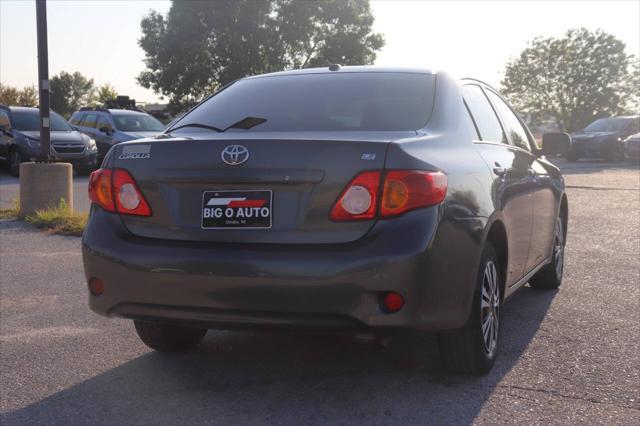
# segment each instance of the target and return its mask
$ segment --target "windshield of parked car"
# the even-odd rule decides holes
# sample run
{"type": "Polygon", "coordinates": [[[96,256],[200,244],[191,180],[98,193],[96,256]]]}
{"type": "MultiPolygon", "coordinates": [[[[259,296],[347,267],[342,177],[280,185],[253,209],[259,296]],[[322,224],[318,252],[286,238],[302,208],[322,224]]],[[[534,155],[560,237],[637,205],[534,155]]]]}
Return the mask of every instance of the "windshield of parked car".
{"type": "Polygon", "coordinates": [[[434,75],[419,73],[377,72],[374,73],[338,72],[329,73],[265,76],[238,81],[201,104],[172,126],[176,128],[196,124],[224,129],[248,117],[259,117],[265,121],[250,128],[228,130],[245,132],[256,131],[412,131],[424,127],[430,117],[434,93],[434,75]]]}
{"type": "Polygon", "coordinates": [[[139,132],[152,131],[159,132],[164,129],[164,125],[158,120],[151,116],[143,114],[112,114],[117,129],[126,132],[139,132]]]}
{"type": "MultiPolygon", "coordinates": [[[[12,111],[11,115],[13,123],[13,127],[18,130],[27,131],[40,131],[39,122],[39,113],[36,109],[32,111],[12,111]]],[[[50,131],[73,131],[73,128],[65,121],[63,117],[52,111],[50,113],[50,131]]]]}
{"type": "Polygon", "coordinates": [[[625,129],[633,120],[629,118],[603,118],[595,121],[589,125],[583,130],[586,132],[612,132],[625,130],[625,129]]]}

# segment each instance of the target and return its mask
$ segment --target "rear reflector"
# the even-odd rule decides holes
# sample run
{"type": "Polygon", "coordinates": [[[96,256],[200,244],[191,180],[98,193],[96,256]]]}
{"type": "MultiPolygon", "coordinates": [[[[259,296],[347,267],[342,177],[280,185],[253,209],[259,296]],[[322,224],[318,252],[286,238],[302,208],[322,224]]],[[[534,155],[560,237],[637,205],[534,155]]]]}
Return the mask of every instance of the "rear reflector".
{"type": "Polygon", "coordinates": [[[331,211],[330,218],[335,221],[342,221],[372,219],[376,217],[376,212],[379,211],[379,217],[386,218],[400,215],[408,211],[439,204],[444,200],[447,190],[447,176],[440,172],[408,170],[392,170],[385,173],[378,171],[369,171],[361,173],[353,179],[341,194],[331,211]],[[378,211],[378,198],[380,198],[380,206],[378,211]],[[381,199],[378,193],[382,192],[381,199]],[[379,191],[382,185],[383,190],[379,191]]]}
{"type": "Polygon", "coordinates": [[[93,277],[89,279],[88,286],[91,294],[95,296],[99,296],[103,293],[105,288],[102,280],[98,278],[94,277],[93,277]]]}
{"type": "Polygon", "coordinates": [[[142,193],[138,187],[135,181],[128,171],[123,169],[98,169],[91,174],[89,181],[89,197],[91,201],[99,205],[105,210],[122,214],[141,216],[151,216],[151,210],[142,193]]]}
{"type": "Polygon", "coordinates": [[[393,292],[389,292],[384,295],[383,302],[383,306],[385,311],[389,313],[393,313],[397,312],[403,308],[404,302],[404,298],[400,294],[393,292]]]}

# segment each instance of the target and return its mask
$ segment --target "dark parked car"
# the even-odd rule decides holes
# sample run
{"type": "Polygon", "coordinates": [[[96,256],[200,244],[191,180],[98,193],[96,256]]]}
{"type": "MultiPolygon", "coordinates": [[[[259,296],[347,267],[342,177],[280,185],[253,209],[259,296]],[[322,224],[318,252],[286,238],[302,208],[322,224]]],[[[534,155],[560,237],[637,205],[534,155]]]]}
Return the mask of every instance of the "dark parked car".
{"type": "Polygon", "coordinates": [[[625,157],[631,161],[640,162],[640,132],[630,136],[624,141],[625,151],[625,157]]]}
{"type": "MultiPolygon", "coordinates": [[[[39,112],[37,108],[0,106],[0,157],[8,162],[10,171],[14,176],[18,176],[20,163],[26,161],[32,161],[36,159],[40,151],[39,112]]],[[[71,127],[59,114],[50,111],[50,136],[52,152],[57,160],[72,163],[75,168],[84,171],[93,171],[97,166],[97,148],[94,140],[71,127]]]]}
{"type": "Polygon", "coordinates": [[[89,186],[92,209],[83,238],[83,258],[91,309],[103,315],[133,319],[141,340],[159,351],[186,351],[199,343],[209,328],[248,328],[268,330],[287,328],[385,333],[407,329],[436,332],[445,363],[453,370],[484,374],[493,366],[497,351],[503,301],[528,282],[536,289],[556,289],[562,281],[568,213],[568,204],[560,171],[543,154],[563,153],[570,143],[568,134],[545,134],[542,148],[538,148],[525,124],[495,90],[477,80],[456,81],[445,74],[399,69],[333,66],[329,69],[310,69],[243,78],[205,100],[158,137],[117,145],[109,152],[102,168],[92,174],[89,186]]]}
{"type": "Polygon", "coordinates": [[[590,124],[582,130],[571,135],[572,139],[571,150],[566,154],[566,158],[570,161],[577,161],[581,158],[600,158],[612,161],[621,161],[624,157],[624,140],[631,135],[640,132],[640,116],[620,116],[599,119],[590,124]]]}
{"type": "Polygon", "coordinates": [[[119,109],[108,109],[85,107],[73,113],[70,119],[71,124],[79,130],[95,139],[98,147],[100,162],[109,150],[114,144],[126,141],[155,136],[163,131],[165,127],[160,121],[141,110],[119,109]]]}

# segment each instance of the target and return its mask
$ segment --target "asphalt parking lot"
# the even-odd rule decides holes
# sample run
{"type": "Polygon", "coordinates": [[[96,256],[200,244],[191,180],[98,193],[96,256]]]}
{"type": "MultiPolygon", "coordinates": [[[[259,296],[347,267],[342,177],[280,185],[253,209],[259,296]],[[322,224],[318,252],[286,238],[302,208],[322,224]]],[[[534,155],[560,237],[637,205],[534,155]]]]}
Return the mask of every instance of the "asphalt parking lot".
{"type": "MultiPolygon", "coordinates": [[[[148,350],[136,337],[132,324],[124,320],[109,320],[92,314],[87,307],[78,238],[49,235],[12,220],[0,221],[0,424],[28,424],[306,424],[498,424],[502,423],[551,424],[640,424],[640,176],[638,166],[589,162],[568,165],[561,162],[568,187],[570,216],[564,283],[558,292],[537,292],[526,287],[505,305],[500,357],[490,375],[480,378],[441,374],[432,338],[398,337],[384,350],[344,336],[210,332],[198,350],[188,355],[162,355],[148,350]]],[[[0,180],[3,204],[14,181],[3,175],[0,180]]],[[[86,176],[75,184],[85,192],[86,176]]]]}

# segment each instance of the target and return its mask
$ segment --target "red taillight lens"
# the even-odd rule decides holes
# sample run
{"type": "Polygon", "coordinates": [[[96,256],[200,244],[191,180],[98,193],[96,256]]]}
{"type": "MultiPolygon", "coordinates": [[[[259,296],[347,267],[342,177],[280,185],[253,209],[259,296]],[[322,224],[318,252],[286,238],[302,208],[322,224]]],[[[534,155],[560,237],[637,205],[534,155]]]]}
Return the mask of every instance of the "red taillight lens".
{"type": "Polygon", "coordinates": [[[115,169],[113,176],[113,192],[117,213],[141,216],[151,216],[151,210],[142,193],[129,172],[123,169],[115,169]]]}
{"type": "Polygon", "coordinates": [[[330,216],[331,220],[337,221],[371,219],[375,218],[379,190],[381,173],[378,171],[368,171],[360,174],[354,178],[342,193],[338,200],[331,211],[330,216]]]}
{"type": "Polygon", "coordinates": [[[378,171],[363,172],[354,178],[342,193],[331,211],[330,218],[336,221],[367,219],[372,219],[376,217],[380,180],[384,176],[382,196],[380,200],[380,217],[385,218],[400,215],[408,211],[441,203],[445,199],[447,188],[447,176],[440,172],[405,170],[393,170],[385,173],[378,171]]]}
{"type": "Polygon", "coordinates": [[[390,171],[386,174],[380,210],[381,217],[388,217],[400,215],[408,211],[437,204],[443,201],[446,195],[447,187],[447,176],[440,172],[416,171],[404,171],[397,170],[390,171]]]}
{"type": "Polygon", "coordinates": [[[142,193],[128,171],[123,169],[99,169],[92,173],[89,180],[89,197],[91,201],[99,205],[104,209],[111,212],[116,212],[123,214],[142,216],[151,216],[151,210],[142,193]]]}

